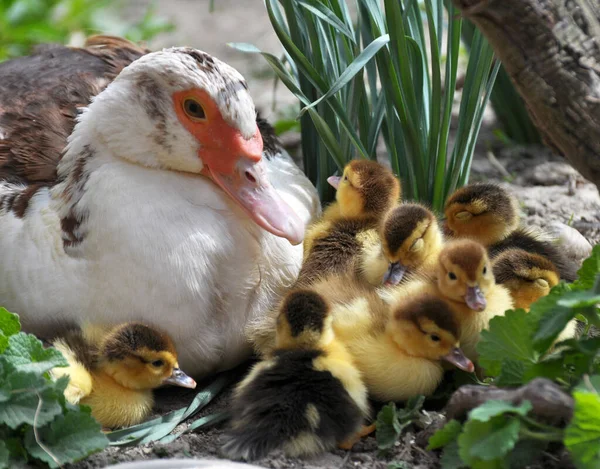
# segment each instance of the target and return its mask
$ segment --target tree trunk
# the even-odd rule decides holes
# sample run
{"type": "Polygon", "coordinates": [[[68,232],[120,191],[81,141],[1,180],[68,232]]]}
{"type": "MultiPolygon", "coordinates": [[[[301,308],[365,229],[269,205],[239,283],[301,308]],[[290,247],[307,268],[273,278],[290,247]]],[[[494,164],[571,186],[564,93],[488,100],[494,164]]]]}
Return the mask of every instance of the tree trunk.
{"type": "Polygon", "coordinates": [[[566,157],[573,166],[600,189],[600,2],[596,0],[452,0],[464,16],[473,21],[489,41],[527,105],[530,114],[547,145],[566,157]]]}

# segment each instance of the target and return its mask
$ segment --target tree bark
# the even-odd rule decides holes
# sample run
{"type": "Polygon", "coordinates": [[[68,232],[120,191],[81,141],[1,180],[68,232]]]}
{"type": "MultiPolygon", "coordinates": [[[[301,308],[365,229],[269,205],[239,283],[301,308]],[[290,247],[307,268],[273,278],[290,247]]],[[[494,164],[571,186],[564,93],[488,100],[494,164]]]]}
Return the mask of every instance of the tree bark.
{"type": "Polygon", "coordinates": [[[600,189],[600,2],[596,0],[452,0],[464,17],[474,22],[490,43],[526,103],[533,121],[540,131],[545,142],[554,150],[565,156],[575,168],[600,189]]]}

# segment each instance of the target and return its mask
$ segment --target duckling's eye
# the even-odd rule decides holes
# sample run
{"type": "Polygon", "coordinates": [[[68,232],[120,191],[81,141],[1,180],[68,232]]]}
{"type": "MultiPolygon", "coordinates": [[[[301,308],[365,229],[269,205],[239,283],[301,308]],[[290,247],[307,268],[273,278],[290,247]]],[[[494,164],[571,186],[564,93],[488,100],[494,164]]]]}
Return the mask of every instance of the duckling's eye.
{"type": "Polygon", "coordinates": [[[487,272],[487,266],[484,266],[483,270],[483,274],[484,276],[487,272]]]}
{"type": "Polygon", "coordinates": [[[348,181],[348,176],[346,175],[345,174],[343,179],[346,181],[348,181]]]}
{"type": "Polygon", "coordinates": [[[206,115],[204,110],[201,104],[194,99],[189,98],[184,101],[183,105],[185,113],[190,117],[194,119],[206,119],[206,115]]]}
{"type": "Polygon", "coordinates": [[[436,342],[438,342],[442,339],[437,335],[433,334],[430,336],[433,341],[436,342]]]}
{"type": "Polygon", "coordinates": [[[164,364],[163,360],[156,360],[151,363],[154,367],[162,367],[164,364]]]}
{"type": "Polygon", "coordinates": [[[452,280],[456,280],[457,278],[457,277],[453,272],[449,272],[448,275],[449,279],[452,280]]]}

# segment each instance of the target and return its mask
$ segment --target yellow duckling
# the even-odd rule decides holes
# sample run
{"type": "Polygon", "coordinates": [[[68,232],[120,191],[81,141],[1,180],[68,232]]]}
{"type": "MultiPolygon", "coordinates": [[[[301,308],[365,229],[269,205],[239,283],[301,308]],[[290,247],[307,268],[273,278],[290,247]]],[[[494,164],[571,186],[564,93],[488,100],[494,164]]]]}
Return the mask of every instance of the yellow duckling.
{"type": "Polygon", "coordinates": [[[91,328],[88,332],[81,330],[71,330],[53,342],[53,346],[63,353],[70,365],[65,368],[56,368],[51,371],[54,377],[69,375],[70,381],[65,391],[65,397],[72,404],[84,404],[90,406],[93,415],[103,427],[112,428],[134,425],[141,422],[151,412],[154,402],[152,390],[165,384],[169,384],[189,388],[195,388],[196,382],[179,369],[176,350],[170,338],[164,333],[152,327],[138,323],[126,323],[109,329],[103,337],[98,336],[99,328],[91,328]]]}
{"type": "Polygon", "coordinates": [[[536,254],[532,254],[517,248],[512,248],[501,252],[493,261],[493,271],[496,282],[506,287],[511,294],[515,308],[522,308],[528,311],[531,304],[549,293],[551,289],[559,283],[560,275],[556,267],[546,258],[536,254]]]}
{"type": "Polygon", "coordinates": [[[412,274],[423,271],[428,272],[435,268],[438,255],[442,247],[443,238],[435,216],[431,211],[422,205],[411,203],[406,203],[397,206],[387,213],[381,224],[377,241],[366,245],[361,254],[358,268],[360,276],[376,287],[381,284],[396,285],[412,274]]]}
{"type": "Polygon", "coordinates": [[[262,458],[275,449],[281,449],[290,457],[313,455],[334,448],[359,434],[364,420],[369,414],[367,391],[348,351],[336,338],[332,329],[329,304],[319,295],[307,290],[295,290],[288,294],[283,302],[277,322],[277,348],[270,358],[255,365],[248,375],[236,388],[232,408],[233,419],[225,437],[223,452],[228,457],[234,459],[252,460],[262,458]]]}
{"type": "Polygon", "coordinates": [[[432,295],[425,294],[414,296],[391,307],[376,297],[361,297],[351,302],[334,307],[334,331],[348,348],[361,372],[371,397],[380,401],[403,401],[419,394],[428,395],[433,393],[442,380],[444,372],[442,362],[446,361],[465,371],[474,372],[474,365],[463,353],[459,347],[460,325],[457,316],[447,303],[432,295]]]}
{"type": "Polygon", "coordinates": [[[445,300],[457,315],[461,330],[460,343],[467,357],[474,361],[478,358],[475,349],[482,330],[487,328],[490,320],[495,316],[504,315],[505,311],[514,307],[508,290],[495,282],[491,265],[484,247],[475,241],[464,239],[446,243],[439,256],[437,269],[434,278],[411,282],[405,286],[400,285],[386,295],[398,302],[415,294],[428,293],[445,300]]]}
{"type": "Polygon", "coordinates": [[[511,248],[519,248],[531,253],[544,257],[557,267],[561,279],[571,282],[577,278],[578,263],[567,256],[555,245],[551,241],[544,238],[544,234],[528,228],[519,227],[519,216],[518,201],[501,186],[489,183],[478,183],[466,186],[456,191],[447,201],[445,206],[446,228],[449,235],[460,238],[467,237],[478,241],[488,248],[490,258],[495,259],[501,252],[511,248]]]}
{"type": "Polygon", "coordinates": [[[299,284],[304,284],[320,276],[332,273],[341,273],[352,269],[354,261],[360,253],[365,236],[371,231],[375,231],[385,213],[398,202],[400,195],[400,183],[390,170],[381,164],[367,160],[353,160],[345,168],[342,177],[331,177],[327,180],[337,189],[335,202],[326,209],[322,218],[307,229],[304,242],[304,261],[299,276],[299,284]]]}

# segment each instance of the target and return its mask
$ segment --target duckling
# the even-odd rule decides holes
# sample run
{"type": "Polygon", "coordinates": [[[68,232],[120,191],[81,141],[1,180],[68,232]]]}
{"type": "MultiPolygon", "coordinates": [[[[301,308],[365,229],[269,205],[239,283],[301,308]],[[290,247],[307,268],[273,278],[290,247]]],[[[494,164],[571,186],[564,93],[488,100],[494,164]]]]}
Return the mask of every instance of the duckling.
{"type": "Polygon", "coordinates": [[[69,364],[69,367],[52,369],[52,375],[56,378],[65,375],[70,375],[70,381],[65,391],[66,400],[73,404],[84,404],[91,407],[91,413],[103,427],[113,428],[138,424],[151,412],[154,402],[152,390],[164,384],[171,384],[187,388],[195,388],[196,382],[179,369],[176,350],[169,336],[163,332],[143,324],[131,322],[110,328],[103,337],[98,337],[99,328],[91,326],[87,334],[85,329],[76,329],[68,331],[61,337],[53,340],[53,346],[63,353],[69,364]]]}
{"type": "Polygon", "coordinates": [[[270,358],[257,364],[235,390],[232,411],[233,418],[222,448],[226,456],[233,459],[252,460],[262,458],[274,449],[281,449],[290,457],[313,455],[333,448],[360,433],[363,421],[369,414],[366,388],[347,350],[336,338],[331,325],[330,307],[320,294],[308,290],[295,290],[288,294],[282,305],[280,314],[277,320],[277,349],[270,358]]]}
{"type": "Polygon", "coordinates": [[[496,282],[506,287],[510,292],[515,308],[522,308],[529,311],[530,305],[550,292],[551,288],[559,283],[560,275],[556,267],[546,258],[536,254],[532,254],[517,248],[511,248],[501,252],[493,261],[493,271],[496,282]]]}
{"type": "Polygon", "coordinates": [[[304,261],[298,278],[300,282],[306,282],[329,273],[340,273],[351,269],[353,262],[359,254],[365,238],[370,231],[376,235],[375,231],[385,213],[398,202],[400,195],[400,183],[390,170],[381,164],[367,160],[353,160],[345,168],[342,177],[331,176],[328,180],[336,189],[336,201],[326,209],[322,218],[306,230],[304,245],[304,261]]]}
{"type": "Polygon", "coordinates": [[[461,326],[460,343],[467,357],[476,362],[477,356],[475,348],[482,330],[488,327],[489,321],[495,316],[504,315],[505,311],[514,307],[508,290],[501,285],[496,284],[488,256],[483,245],[472,240],[462,239],[446,243],[440,253],[435,276],[412,282],[405,286],[400,285],[387,294],[386,301],[401,301],[410,296],[423,293],[431,294],[446,301],[455,313],[461,326]]]}
{"type": "Polygon", "coordinates": [[[441,249],[443,240],[435,215],[428,209],[421,205],[413,203],[406,203],[397,206],[388,212],[381,223],[378,240],[374,243],[366,244],[361,254],[358,267],[358,275],[364,278],[371,284],[377,286],[383,283],[389,285],[396,285],[406,278],[406,274],[413,274],[419,271],[429,271],[436,267],[437,257],[441,249]]]}
{"type": "Polygon", "coordinates": [[[420,394],[429,395],[433,393],[443,378],[444,370],[442,363],[446,361],[467,372],[474,372],[474,365],[464,354],[459,346],[460,325],[457,315],[446,302],[430,294],[423,294],[413,296],[390,307],[377,297],[360,297],[349,303],[334,307],[334,331],[348,348],[361,372],[371,397],[382,402],[405,400],[420,394]]]}
{"type": "Polygon", "coordinates": [[[519,248],[531,253],[543,256],[556,266],[561,278],[572,283],[577,277],[578,265],[550,241],[545,239],[542,233],[538,233],[529,228],[519,227],[519,212],[517,199],[499,185],[487,183],[476,183],[464,187],[456,191],[448,200],[445,206],[446,226],[447,234],[460,238],[465,237],[474,239],[485,245],[488,249],[490,258],[494,259],[503,251],[510,248],[519,248]]]}

